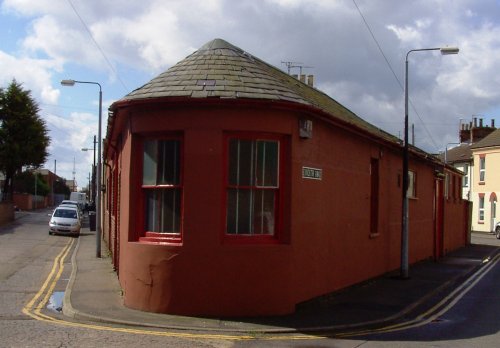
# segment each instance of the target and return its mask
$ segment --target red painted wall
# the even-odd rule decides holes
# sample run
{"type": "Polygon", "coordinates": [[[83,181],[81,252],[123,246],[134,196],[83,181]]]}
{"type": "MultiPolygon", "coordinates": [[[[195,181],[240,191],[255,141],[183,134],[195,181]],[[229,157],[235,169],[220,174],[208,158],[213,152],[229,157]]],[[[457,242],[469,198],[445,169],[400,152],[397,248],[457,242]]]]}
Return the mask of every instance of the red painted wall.
{"type": "MultiPolygon", "coordinates": [[[[120,159],[121,184],[120,195],[119,254],[119,278],[124,291],[125,306],[142,310],[175,314],[228,316],[283,314],[293,312],[296,304],[398,268],[400,260],[401,210],[401,154],[395,150],[350,132],[341,127],[292,110],[274,109],[269,104],[264,107],[166,107],[162,109],[134,107],[116,112],[115,135],[121,134],[120,159]],[[284,243],[271,245],[233,245],[223,241],[224,218],[223,196],[224,146],[224,131],[267,132],[288,135],[289,143],[284,213],[285,229],[284,243]],[[162,245],[139,242],[141,207],[139,203],[140,166],[143,157],[136,145],[141,136],[182,131],[184,144],[184,191],[183,240],[181,245],[162,245]],[[379,211],[377,234],[370,232],[370,164],[373,157],[379,161],[379,211]],[[313,139],[300,139],[298,135],[298,121],[302,116],[313,120],[313,139]],[[323,169],[322,181],[302,179],[302,166],[323,169]]],[[[434,252],[434,167],[421,160],[412,158],[409,167],[417,173],[417,199],[410,200],[410,263],[432,257],[434,252]]],[[[446,242],[447,248],[452,249],[462,245],[451,225],[445,228],[450,235],[446,242]]],[[[446,214],[454,214],[446,221],[463,221],[460,201],[455,208],[446,210],[446,214]]]]}

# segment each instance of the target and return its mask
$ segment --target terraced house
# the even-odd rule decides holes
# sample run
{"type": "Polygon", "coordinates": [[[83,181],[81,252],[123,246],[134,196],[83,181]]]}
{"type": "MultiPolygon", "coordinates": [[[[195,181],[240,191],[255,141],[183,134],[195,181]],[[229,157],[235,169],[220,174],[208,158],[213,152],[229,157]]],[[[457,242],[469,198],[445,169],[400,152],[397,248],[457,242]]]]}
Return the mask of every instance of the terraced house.
{"type": "Polygon", "coordinates": [[[474,231],[493,232],[500,213],[498,206],[497,208],[498,195],[500,195],[500,129],[497,129],[480,141],[471,146],[473,160],[475,164],[474,169],[474,180],[472,188],[471,196],[474,208],[472,220],[472,228],[474,231]]]}
{"type": "MultiPolygon", "coordinates": [[[[277,315],[294,312],[296,304],[400,268],[402,191],[402,146],[399,139],[368,123],[322,92],[223,40],[217,38],[111,106],[105,148],[104,237],[108,243],[124,294],[124,305],[141,310],[175,314],[221,316],[277,315]]],[[[468,207],[461,198],[462,173],[420,149],[410,147],[410,223],[409,263],[429,258],[436,258],[467,243],[468,207]],[[445,200],[443,180],[446,174],[454,180],[453,199],[445,200]]]]}

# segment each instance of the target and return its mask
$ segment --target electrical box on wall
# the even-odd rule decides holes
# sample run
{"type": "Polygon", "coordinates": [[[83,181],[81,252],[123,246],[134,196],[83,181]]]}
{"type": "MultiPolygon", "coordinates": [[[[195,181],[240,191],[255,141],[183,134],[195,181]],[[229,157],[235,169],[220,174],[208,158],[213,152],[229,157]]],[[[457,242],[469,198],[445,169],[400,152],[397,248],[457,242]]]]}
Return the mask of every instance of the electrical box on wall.
{"type": "Polygon", "coordinates": [[[302,119],[300,119],[299,122],[299,137],[304,139],[308,139],[312,138],[312,120],[302,119]]]}

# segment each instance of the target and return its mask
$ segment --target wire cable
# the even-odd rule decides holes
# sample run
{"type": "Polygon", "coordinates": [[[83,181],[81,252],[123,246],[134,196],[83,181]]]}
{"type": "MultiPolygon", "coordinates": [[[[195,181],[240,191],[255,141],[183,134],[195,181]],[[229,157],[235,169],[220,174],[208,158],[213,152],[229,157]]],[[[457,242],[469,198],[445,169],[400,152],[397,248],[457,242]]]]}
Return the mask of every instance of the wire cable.
{"type": "Polygon", "coordinates": [[[100,46],[94,37],[92,33],[83,19],[73,4],[71,0],[67,0],[70,5],[82,24],[85,29],[91,38],[93,42],[100,52],[109,67],[123,87],[126,93],[130,90],[129,89],[120,77],[118,73],[107,57],[104,51],[100,46]]]}
{"type": "MultiPolygon", "coordinates": [[[[372,30],[361,11],[355,0],[352,0],[366,27],[384,59],[392,74],[396,80],[402,91],[404,92],[404,88],[403,85],[397,76],[389,61],[374,34],[372,30]]],[[[432,136],[426,126],[424,122],[419,114],[410,97],[409,102],[413,110],[418,117],[423,127],[430,139],[436,149],[439,148],[438,147],[432,136]]]]}

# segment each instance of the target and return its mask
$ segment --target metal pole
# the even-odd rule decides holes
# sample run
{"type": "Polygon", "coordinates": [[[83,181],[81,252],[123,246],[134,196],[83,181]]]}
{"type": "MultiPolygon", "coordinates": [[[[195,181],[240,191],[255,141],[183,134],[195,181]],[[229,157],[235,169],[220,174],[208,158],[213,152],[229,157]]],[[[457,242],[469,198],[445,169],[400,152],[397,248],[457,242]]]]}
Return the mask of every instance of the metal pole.
{"type": "Polygon", "coordinates": [[[407,193],[408,189],[409,170],[408,165],[409,157],[408,134],[408,100],[409,102],[408,93],[408,57],[411,52],[420,51],[431,51],[440,50],[442,55],[451,54],[457,54],[460,50],[455,47],[439,47],[435,48],[414,49],[407,52],[405,62],[405,114],[404,137],[403,163],[402,194],[402,221],[401,244],[401,271],[400,275],[403,280],[409,278],[409,263],[408,258],[409,250],[409,214],[408,197],[407,193]]]}
{"type": "Polygon", "coordinates": [[[101,192],[101,142],[102,134],[101,136],[102,120],[102,89],[101,85],[97,82],[86,81],[70,80],[62,80],[60,85],[67,86],[74,86],[75,83],[89,84],[93,84],[99,86],[99,106],[98,129],[98,140],[97,144],[98,146],[98,150],[97,157],[98,155],[97,174],[96,202],[96,257],[101,258],[101,192]]]}
{"type": "Polygon", "coordinates": [[[94,153],[92,172],[92,201],[95,205],[96,193],[96,137],[94,134],[93,149],[93,155],[94,153]]]}
{"type": "Polygon", "coordinates": [[[408,254],[408,198],[407,194],[408,186],[408,159],[409,155],[408,138],[408,56],[411,51],[409,51],[406,56],[405,67],[405,111],[404,134],[403,168],[402,179],[402,220],[401,253],[401,278],[405,279],[409,277],[408,254]]]}
{"type": "Polygon", "coordinates": [[[102,134],[101,136],[102,112],[102,89],[99,83],[99,101],[98,134],[98,153],[97,176],[96,204],[96,257],[101,258],[101,168],[102,164],[101,159],[101,142],[102,134]]]}

